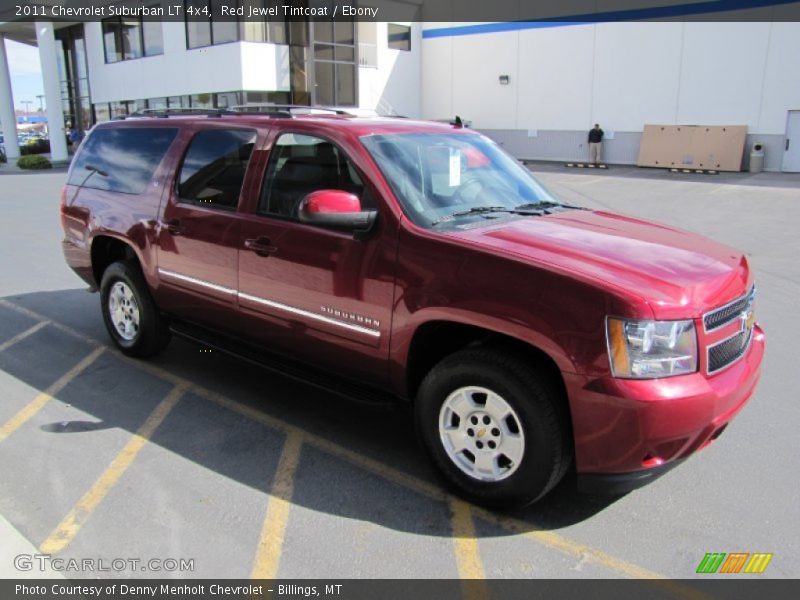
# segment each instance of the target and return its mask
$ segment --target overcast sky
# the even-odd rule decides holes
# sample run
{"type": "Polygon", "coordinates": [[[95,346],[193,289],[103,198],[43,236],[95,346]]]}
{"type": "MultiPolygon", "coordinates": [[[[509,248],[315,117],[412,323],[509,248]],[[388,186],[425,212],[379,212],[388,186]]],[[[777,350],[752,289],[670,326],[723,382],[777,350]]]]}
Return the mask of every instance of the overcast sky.
{"type": "Polygon", "coordinates": [[[39,106],[39,101],[36,96],[44,93],[40,67],[40,63],[37,48],[6,39],[5,43],[11,76],[15,108],[22,110],[26,107],[21,102],[25,100],[31,100],[30,110],[37,110],[39,106]]]}

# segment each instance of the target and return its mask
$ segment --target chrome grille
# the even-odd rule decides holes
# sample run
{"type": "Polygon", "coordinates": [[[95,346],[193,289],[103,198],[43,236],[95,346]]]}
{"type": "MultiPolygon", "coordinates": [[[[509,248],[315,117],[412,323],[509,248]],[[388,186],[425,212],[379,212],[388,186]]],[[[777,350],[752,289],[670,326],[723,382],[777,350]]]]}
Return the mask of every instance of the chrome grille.
{"type": "Polygon", "coordinates": [[[746,294],[723,306],[705,314],[703,318],[705,331],[708,332],[715,330],[725,325],[738,318],[743,312],[747,310],[754,300],[755,292],[755,286],[746,294]]]}
{"type": "Polygon", "coordinates": [[[748,348],[752,337],[752,329],[746,329],[727,339],[708,348],[708,371],[710,375],[732,364],[737,360],[742,357],[748,348]]]}

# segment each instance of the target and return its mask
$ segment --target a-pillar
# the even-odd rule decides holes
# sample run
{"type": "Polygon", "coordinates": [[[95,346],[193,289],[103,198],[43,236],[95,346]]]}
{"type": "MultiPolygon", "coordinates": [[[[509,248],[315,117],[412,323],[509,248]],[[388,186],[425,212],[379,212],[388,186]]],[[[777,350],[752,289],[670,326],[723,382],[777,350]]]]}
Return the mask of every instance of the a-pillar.
{"type": "Polygon", "coordinates": [[[2,122],[4,137],[4,144],[7,157],[9,160],[18,158],[20,154],[17,138],[17,125],[11,84],[10,73],[5,45],[5,36],[0,33],[0,122],[2,122]]]}
{"type": "Polygon", "coordinates": [[[56,41],[54,35],[53,23],[36,21],[35,25],[45,96],[51,155],[53,162],[62,162],[68,160],[68,151],[64,123],[64,119],[58,69],[58,59],[56,41]]]}

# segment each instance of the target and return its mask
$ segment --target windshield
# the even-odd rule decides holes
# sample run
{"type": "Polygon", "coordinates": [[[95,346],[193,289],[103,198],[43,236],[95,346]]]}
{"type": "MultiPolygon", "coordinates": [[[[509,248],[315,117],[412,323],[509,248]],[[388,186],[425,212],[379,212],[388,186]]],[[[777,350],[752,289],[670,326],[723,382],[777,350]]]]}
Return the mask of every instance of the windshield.
{"type": "Polygon", "coordinates": [[[555,199],[526,169],[489,139],[479,134],[449,133],[416,133],[366,136],[360,139],[376,162],[411,220],[419,226],[429,228],[449,224],[501,216],[502,210],[545,203],[556,203],[555,199]],[[499,209],[496,213],[485,207],[499,209]]]}

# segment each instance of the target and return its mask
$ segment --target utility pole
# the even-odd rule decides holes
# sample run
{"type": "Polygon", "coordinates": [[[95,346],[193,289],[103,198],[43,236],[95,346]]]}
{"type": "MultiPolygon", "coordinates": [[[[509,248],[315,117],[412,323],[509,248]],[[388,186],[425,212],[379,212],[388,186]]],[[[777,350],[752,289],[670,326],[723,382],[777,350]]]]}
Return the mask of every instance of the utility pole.
{"type": "Polygon", "coordinates": [[[29,112],[29,108],[30,106],[33,102],[29,100],[23,100],[19,102],[25,106],[25,112],[26,114],[29,112]]]}
{"type": "Polygon", "coordinates": [[[44,112],[43,100],[45,96],[42,94],[43,95],[38,95],[36,96],[39,101],[40,106],[39,110],[40,112],[44,112]]]}

